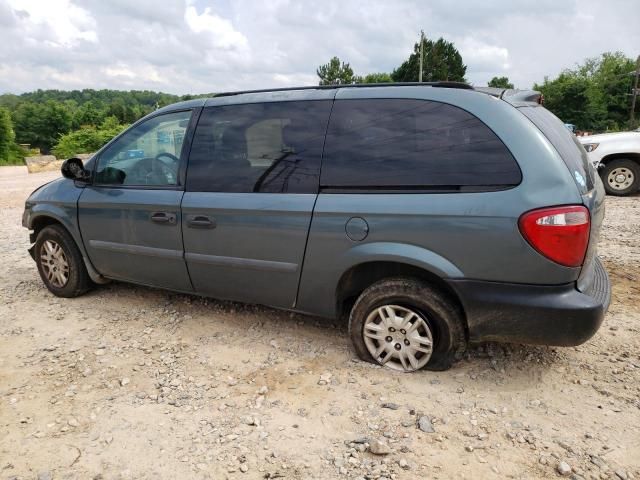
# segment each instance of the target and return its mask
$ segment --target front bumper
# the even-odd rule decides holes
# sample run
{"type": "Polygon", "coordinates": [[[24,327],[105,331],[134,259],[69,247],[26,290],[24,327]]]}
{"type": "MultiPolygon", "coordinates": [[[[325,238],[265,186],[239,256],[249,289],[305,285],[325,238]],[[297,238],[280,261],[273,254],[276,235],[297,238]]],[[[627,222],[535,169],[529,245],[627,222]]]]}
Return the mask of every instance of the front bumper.
{"type": "Polygon", "coordinates": [[[459,296],[466,314],[470,342],[493,341],[563,346],[574,346],[584,343],[596,333],[602,322],[610,301],[611,288],[607,273],[600,262],[596,261],[596,281],[593,288],[584,293],[577,290],[575,283],[553,286],[513,284],[467,280],[450,280],[449,283],[459,296]]]}

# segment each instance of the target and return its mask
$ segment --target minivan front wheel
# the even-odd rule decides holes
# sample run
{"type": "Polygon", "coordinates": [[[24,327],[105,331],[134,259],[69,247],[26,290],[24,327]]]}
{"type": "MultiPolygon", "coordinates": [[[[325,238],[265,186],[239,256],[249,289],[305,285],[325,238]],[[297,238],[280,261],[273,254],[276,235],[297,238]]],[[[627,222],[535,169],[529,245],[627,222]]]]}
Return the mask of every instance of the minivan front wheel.
{"type": "Polygon", "coordinates": [[[398,371],[411,372],[425,368],[431,370],[447,370],[455,360],[461,357],[466,345],[462,316],[456,305],[438,291],[423,281],[407,278],[393,278],[377,282],[365,290],[357,300],[352,309],[349,320],[349,333],[356,352],[360,358],[398,371]]]}
{"type": "Polygon", "coordinates": [[[86,292],[91,287],[91,282],[80,252],[73,239],[65,229],[58,225],[49,225],[41,230],[37,237],[34,249],[35,258],[40,276],[48,289],[56,296],[69,298],[78,296],[86,292]]]}

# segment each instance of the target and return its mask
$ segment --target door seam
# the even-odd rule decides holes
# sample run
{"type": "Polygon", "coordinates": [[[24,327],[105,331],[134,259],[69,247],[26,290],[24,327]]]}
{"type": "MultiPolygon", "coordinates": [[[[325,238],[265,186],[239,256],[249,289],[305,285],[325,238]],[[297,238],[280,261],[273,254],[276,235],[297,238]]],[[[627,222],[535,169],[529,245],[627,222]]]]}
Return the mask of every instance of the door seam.
{"type": "Polygon", "coordinates": [[[337,94],[337,88],[332,99],[331,108],[327,120],[324,134],[322,150],[318,175],[318,189],[313,203],[303,251],[302,259],[300,263],[300,267],[295,297],[291,308],[295,309],[297,305],[298,301],[304,268],[312,225],[314,219],[316,206],[320,193],[321,176],[325,149],[328,131],[335,102],[335,98],[337,94]]]}

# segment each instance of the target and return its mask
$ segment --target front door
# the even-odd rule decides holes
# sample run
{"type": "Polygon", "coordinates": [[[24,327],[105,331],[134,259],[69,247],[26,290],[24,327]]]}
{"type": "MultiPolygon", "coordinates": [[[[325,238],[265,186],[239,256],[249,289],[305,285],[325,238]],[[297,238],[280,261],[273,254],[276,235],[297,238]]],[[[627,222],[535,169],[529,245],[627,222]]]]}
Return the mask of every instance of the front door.
{"type": "Polygon", "coordinates": [[[185,258],[194,287],[197,292],[219,298],[290,308],[294,306],[312,213],[317,194],[323,143],[331,105],[330,100],[316,100],[205,107],[196,130],[189,160],[186,191],[182,203],[182,215],[185,258]]]}
{"type": "Polygon", "coordinates": [[[154,286],[185,291],[192,290],[183,255],[180,203],[184,192],[179,178],[183,141],[192,112],[188,110],[155,116],[131,128],[99,154],[93,184],[85,188],[78,201],[79,221],[82,238],[89,257],[96,270],[106,277],[154,286]]]}

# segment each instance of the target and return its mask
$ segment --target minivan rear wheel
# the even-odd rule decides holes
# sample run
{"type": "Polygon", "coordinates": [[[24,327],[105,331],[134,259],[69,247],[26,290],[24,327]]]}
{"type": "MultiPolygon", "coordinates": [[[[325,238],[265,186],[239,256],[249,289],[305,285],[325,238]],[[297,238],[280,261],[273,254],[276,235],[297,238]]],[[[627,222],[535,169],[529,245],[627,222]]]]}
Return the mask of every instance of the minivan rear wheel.
{"type": "Polygon", "coordinates": [[[619,196],[625,196],[636,192],[640,187],[640,165],[632,160],[628,159],[617,159],[606,164],[603,169],[601,177],[604,184],[605,189],[608,194],[619,196]]]}
{"type": "Polygon", "coordinates": [[[41,230],[37,237],[34,249],[36,262],[40,276],[48,290],[56,296],[70,298],[79,296],[86,292],[92,284],[81,254],[72,237],[61,225],[49,225],[41,230]]]}
{"type": "Polygon", "coordinates": [[[349,319],[349,334],[357,354],[360,358],[398,371],[411,372],[425,368],[429,370],[446,370],[462,355],[466,346],[465,334],[460,310],[450,299],[424,281],[408,278],[392,278],[379,281],[368,288],[359,296],[351,311],[349,319]]]}

